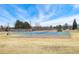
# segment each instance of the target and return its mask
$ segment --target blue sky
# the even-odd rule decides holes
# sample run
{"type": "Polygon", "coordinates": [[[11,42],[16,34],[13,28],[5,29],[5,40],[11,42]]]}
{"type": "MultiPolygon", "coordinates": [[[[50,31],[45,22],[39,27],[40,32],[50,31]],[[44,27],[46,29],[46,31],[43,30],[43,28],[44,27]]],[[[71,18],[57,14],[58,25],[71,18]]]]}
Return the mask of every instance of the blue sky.
{"type": "Polygon", "coordinates": [[[43,26],[57,25],[60,24],[62,25],[66,23],[71,24],[72,24],[72,23],[75,17],[77,21],[79,24],[79,5],[75,4],[77,5],[73,4],[0,4],[0,25],[3,24],[1,25],[7,26],[8,22],[10,25],[10,26],[14,26],[14,25],[17,19],[18,20],[30,22],[30,20],[32,24],[34,27],[36,23],[38,23],[43,26]]]}

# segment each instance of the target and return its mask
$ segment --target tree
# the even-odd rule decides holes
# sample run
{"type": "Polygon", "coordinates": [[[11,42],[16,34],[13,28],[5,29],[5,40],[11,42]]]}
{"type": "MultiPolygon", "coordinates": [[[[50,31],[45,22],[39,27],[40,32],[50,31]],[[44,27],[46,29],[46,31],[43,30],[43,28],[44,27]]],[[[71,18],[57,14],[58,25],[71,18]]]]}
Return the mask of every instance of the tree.
{"type": "Polygon", "coordinates": [[[15,28],[18,29],[22,28],[23,24],[20,20],[17,20],[15,24],[15,28]]]}
{"type": "Polygon", "coordinates": [[[58,27],[58,31],[57,29],[58,32],[62,32],[62,26],[60,24],[58,27]]]}
{"type": "Polygon", "coordinates": [[[4,30],[4,28],[1,24],[1,30],[4,30]]]}
{"type": "Polygon", "coordinates": [[[36,30],[40,30],[41,28],[41,27],[40,23],[35,23],[36,30]]]}
{"type": "Polygon", "coordinates": [[[68,24],[66,22],[65,25],[63,27],[64,30],[68,29],[68,24]]]}
{"type": "Polygon", "coordinates": [[[30,29],[31,27],[31,26],[28,22],[24,22],[23,27],[25,29],[30,29]]]}
{"type": "Polygon", "coordinates": [[[51,28],[53,28],[51,24],[50,27],[51,28]]]}
{"type": "Polygon", "coordinates": [[[6,26],[5,31],[9,31],[9,28],[7,27],[6,26]]]}
{"type": "Polygon", "coordinates": [[[50,29],[51,31],[53,27],[52,26],[51,24],[49,28],[50,28],[50,29]]]}
{"type": "Polygon", "coordinates": [[[30,29],[31,27],[31,25],[27,22],[23,22],[19,20],[17,20],[15,24],[15,28],[18,29],[30,29]]]}
{"type": "Polygon", "coordinates": [[[72,28],[73,30],[77,29],[77,23],[75,18],[73,24],[72,28]]]}

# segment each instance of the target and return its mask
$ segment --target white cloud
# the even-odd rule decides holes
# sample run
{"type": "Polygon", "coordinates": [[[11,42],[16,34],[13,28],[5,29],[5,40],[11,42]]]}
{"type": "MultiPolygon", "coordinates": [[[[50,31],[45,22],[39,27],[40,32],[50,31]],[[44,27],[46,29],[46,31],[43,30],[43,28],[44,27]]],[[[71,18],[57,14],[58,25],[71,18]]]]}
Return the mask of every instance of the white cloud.
{"type": "MultiPolygon", "coordinates": [[[[36,16],[31,19],[29,19],[30,16],[29,15],[28,13],[27,10],[25,10],[14,5],[10,5],[16,9],[16,15],[17,15],[17,18],[14,18],[13,16],[11,16],[11,14],[9,13],[10,12],[4,9],[0,9],[0,12],[2,16],[0,16],[0,19],[3,19],[2,16],[4,16],[4,21],[9,22],[9,21],[11,22],[11,21],[13,21],[10,25],[12,25],[13,26],[14,24],[13,23],[14,22],[14,19],[16,21],[17,18],[19,18],[21,20],[27,21],[30,22],[30,20],[32,21],[32,25],[35,25],[35,23],[40,23],[41,25],[43,25],[43,26],[49,26],[49,25],[58,25],[61,24],[62,26],[63,24],[68,23],[68,24],[72,24],[75,17],[78,23],[79,23],[79,14],[76,15],[73,15],[74,16],[62,17],[57,19],[52,19],[51,21],[49,18],[54,15],[56,15],[56,9],[54,8],[52,9],[52,11],[49,12],[50,9],[52,5],[50,3],[49,5],[46,4],[46,5],[43,5],[43,9],[42,8],[40,8],[40,5],[35,8],[37,9],[39,14],[38,14],[38,17],[36,16]],[[48,14],[44,14],[44,12],[48,12],[48,14]],[[5,19],[8,18],[8,20],[5,19]],[[27,19],[27,17],[29,18],[27,19]]],[[[77,5],[77,4],[73,5],[74,9],[76,9],[79,8],[79,4],[77,5]]],[[[42,6],[42,5],[41,5],[42,6]]],[[[3,23],[3,22],[2,23],[3,23]]]]}
{"type": "Polygon", "coordinates": [[[70,25],[72,25],[74,19],[76,19],[76,20],[79,25],[79,14],[78,14],[76,15],[75,15],[67,17],[63,17],[56,19],[54,19],[50,21],[40,23],[42,24],[40,25],[46,26],[53,25],[53,26],[61,24],[61,25],[65,25],[63,24],[68,23],[70,25]]]}
{"type": "Polygon", "coordinates": [[[56,12],[55,14],[56,10],[52,9],[52,13],[51,11],[49,11],[52,5],[50,3],[49,5],[47,4],[43,5],[37,5],[36,8],[38,11],[38,16],[31,19],[34,20],[34,23],[39,23],[44,22],[48,20],[49,20],[50,17],[56,14],[56,12]],[[49,14],[43,14],[47,12],[49,14]]]}
{"type": "Polygon", "coordinates": [[[22,9],[18,7],[15,5],[11,5],[15,10],[16,8],[16,13],[15,13],[17,18],[22,18],[20,19],[25,20],[27,16],[28,17],[29,16],[27,12],[27,10],[22,9]]]}
{"type": "Polygon", "coordinates": [[[6,27],[9,22],[12,27],[13,25],[13,21],[16,20],[9,12],[9,11],[6,10],[2,8],[0,8],[0,23],[1,21],[0,25],[4,25],[5,26],[6,24],[6,27]]]}
{"type": "MultiPolygon", "coordinates": [[[[70,25],[72,24],[74,19],[76,19],[79,24],[79,14],[73,15],[72,16],[68,16],[68,17],[61,17],[62,18],[52,19],[51,21],[49,18],[50,18],[50,16],[52,16],[56,14],[56,10],[53,9],[53,12],[50,12],[47,15],[43,14],[43,12],[46,12],[40,9],[42,9],[37,7],[38,11],[39,11],[39,14],[38,17],[35,17],[31,19],[35,21],[32,23],[34,25],[35,23],[38,23],[44,26],[50,26],[50,25],[59,25],[59,24],[64,25],[65,23],[68,23],[70,25]],[[49,20],[49,21],[48,21],[49,20]]],[[[44,7],[47,7],[45,8],[48,11],[50,8],[51,5],[48,6],[44,6],[44,7]]],[[[75,10],[76,8],[79,8],[79,5],[74,5],[75,10]]]]}

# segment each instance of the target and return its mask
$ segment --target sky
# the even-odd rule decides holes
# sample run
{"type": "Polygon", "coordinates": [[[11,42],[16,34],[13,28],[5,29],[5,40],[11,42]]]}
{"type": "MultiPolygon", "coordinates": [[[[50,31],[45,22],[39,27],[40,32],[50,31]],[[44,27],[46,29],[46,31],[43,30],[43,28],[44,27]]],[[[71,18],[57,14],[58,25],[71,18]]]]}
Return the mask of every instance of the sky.
{"type": "Polygon", "coordinates": [[[16,21],[16,20],[20,20],[24,22],[26,21],[30,23],[30,21],[32,26],[36,26],[38,24],[42,26],[48,26],[53,25],[51,26],[60,25],[58,24],[64,25],[65,23],[69,23],[67,24],[72,25],[74,19],[76,19],[77,23],[79,23],[79,5],[77,4],[0,4],[0,25],[7,26],[9,23],[9,26],[13,27],[16,21]]]}

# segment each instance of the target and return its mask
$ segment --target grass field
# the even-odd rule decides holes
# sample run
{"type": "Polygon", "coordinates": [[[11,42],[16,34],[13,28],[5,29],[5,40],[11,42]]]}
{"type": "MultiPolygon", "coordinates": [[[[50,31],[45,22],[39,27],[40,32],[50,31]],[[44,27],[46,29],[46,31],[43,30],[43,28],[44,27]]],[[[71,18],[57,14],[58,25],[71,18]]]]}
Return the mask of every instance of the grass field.
{"type": "Polygon", "coordinates": [[[30,38],[16,37],[11,37],[9,34],[8,36],[4,33],[0,33],[0,54],[54,54],[52,53],[57,54],[63,54],[61,53],[66,54],[66,53],[69,54],[74,53],[72,54],[77,53],[79,53],[79,32],[72,32],[74,31],[70,32],[71,36],[70,38],[30,38]]]}

